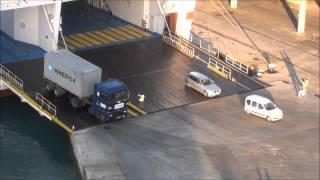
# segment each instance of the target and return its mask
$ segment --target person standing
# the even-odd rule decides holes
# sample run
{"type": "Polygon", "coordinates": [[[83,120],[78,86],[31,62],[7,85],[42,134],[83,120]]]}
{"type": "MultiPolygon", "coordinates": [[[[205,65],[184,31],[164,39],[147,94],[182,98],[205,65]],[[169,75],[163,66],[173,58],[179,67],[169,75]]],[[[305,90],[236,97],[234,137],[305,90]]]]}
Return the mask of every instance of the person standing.
{"type": "Polygon", "coordinates": [[[304,97],[307,93],[307,88],[309,83],[308,79],[303,79],[302,85],[303,89],[303,95],[304,97]]]}
{"type": "Polygon", "coordinates": [[[307,92],[307,89],[309,81],[307,79],[303,78],[302,80],[300,89],[298,95],[300,97],[305,96],[307,92]]]}
{"type": "Polygon", "coordinates": [[[144,105],[145,95],[143,94],[138,94],[139,100],[139,108],[144,109],[144,105]]]}

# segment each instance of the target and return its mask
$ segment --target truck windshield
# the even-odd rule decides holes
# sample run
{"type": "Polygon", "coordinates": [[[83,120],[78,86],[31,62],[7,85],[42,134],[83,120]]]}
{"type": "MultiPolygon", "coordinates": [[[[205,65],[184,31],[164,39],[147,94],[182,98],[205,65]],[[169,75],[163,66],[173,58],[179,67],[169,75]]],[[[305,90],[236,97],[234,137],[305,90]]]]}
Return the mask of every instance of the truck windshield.
{"type": "Polygon", "coordinates": [[[122,92],[117,92],[112,95],[112,101],[120,101],[128,99],[128,92],[126,91],[120,91],[122,92]]]}
{"type": "Polygon", "coordinates": [[[276,106],[272,103],[270,102],[264,105],[267,111],[268,110],[272,110],[276,108],[276,106]]]}
{"type": "Polygon", "coordinates": [[[121,101],[129,99],[128,98],[128,91],[120,91],[122,92],[118,92],[111,94],[102,94],[101,97],[103,102],[104,100],[104,103],[109,104],[113,104],[117,102],[117,101],[121,101]]]}

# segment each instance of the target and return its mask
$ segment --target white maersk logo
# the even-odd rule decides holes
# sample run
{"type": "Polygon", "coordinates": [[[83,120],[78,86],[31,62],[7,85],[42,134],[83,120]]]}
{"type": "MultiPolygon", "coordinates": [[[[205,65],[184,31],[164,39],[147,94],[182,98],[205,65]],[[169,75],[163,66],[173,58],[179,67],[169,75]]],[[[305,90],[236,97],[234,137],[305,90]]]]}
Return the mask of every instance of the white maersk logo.
{"type": "Polygon", "coordinates": [[[52,71],[52,67],[49,63],[48,67],[49,71],[52,71]]]}
{"type": "Polygon", "coordinates": [[[61,76],[61,77],[66,79],[70,81],[71,82],[75,83],[75,81],[76,79],[64,72],[54,67],[50,64],[48,64],[48,67],[49,71],[55,70],[54,71],[55,73],[61,76]]]}

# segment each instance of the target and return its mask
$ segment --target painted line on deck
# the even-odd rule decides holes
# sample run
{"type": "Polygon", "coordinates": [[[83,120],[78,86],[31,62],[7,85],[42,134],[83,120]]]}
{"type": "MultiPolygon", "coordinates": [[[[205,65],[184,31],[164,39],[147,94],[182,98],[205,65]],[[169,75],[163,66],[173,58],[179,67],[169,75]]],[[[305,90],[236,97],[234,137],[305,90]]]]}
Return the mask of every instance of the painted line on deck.
{"type": "Polygon", "coordinates": [[[129,29],[124,26],[122,27],[120,27],[118,28],[125,32],[133,36],[138,38],[142,38],[143,36],[129,29]]]}
{"type": "MultiPolygon", "coordinates": [[[[58,41],[58,48],[61,49],[65,49],[65,46],[62,41],[58,41]]],[[[73,50],[71,49],[75,49],[77,48],[73,46],[67,43],[66,42],[67,48],[73,50]]]]}
{"type": "Polygon", "coordinates": [[[129,35],[126,33],[122,31],[118,28],[109,28],[111,31],[121,35],[127,38],[128,39],[135,39],[133,36],[129,35]]]}
{"type": "Polygon", "coordinates": [[[93,39],[94,38],[91,38],[88,36],[84,34],[80,33],[79,33],[75,35],[83,39],[85,39],[85,40],[90,42],[91,43],[96,44],[94,45],[99,45],[103,44],[99,42],[98,41],[93,39]]]}
{"type": "Polygon", "coordinates": [[[128,108],[128,113],[129,113],[134,116],[138,116],[139,115],[135,113],[129,109],[128,108]]]}
{"type": "Polygon", "coordinates": [[[118,40],[110,36],[103,32],[99,31],[94,31],[93,33],[102,37],[104,37],[104,38],[109,40],[110,41],[116,42],[120,40],[118,40]]]}
{"type": "Polygon", "coordinates": [[[80,42],[88,47],[93,46],[93,44],[79,37],[74,35],[73,35],[68,36],[72,39],[77,41],[80,42]]]}
{"type": "Polygon", "coordinates": [[[130,102],[129,101],[128,106],[139,113],[143,115],[147,113],[141,109],[130,102]]]}
{"type": "Polygon", "coordinates": [[[67,45],[71,44],[73,46],[77,48],[82,48],[86,47],[86,46],[72,39],[68,36],[66,37],[64,37],[66,42],[67,42],[67,45]]]}
{"type": "Polygon", "coordinates": [[[146,32],[131,25],[127,25],[127,29],[128,28],[134,31],[135,31],[135,32],[145,36],[152,36],[150,34],[146,32]]]}
{"type": "Polygon", "coordinates": [[[109,40],[103,37],[97,35],[92,32],[86,32],[86,36],[87,35],[92,38],[98,41],[98,42],[105,43],[103,44],[110,42],[109,40]]]}
{"type": "Polygon", "coordinates": [[[104,33],[113,37],[121,41],[127,40],[127,38],[120,35],[109,30],[110,29],[107,29],[103,30],[104,33]]]}

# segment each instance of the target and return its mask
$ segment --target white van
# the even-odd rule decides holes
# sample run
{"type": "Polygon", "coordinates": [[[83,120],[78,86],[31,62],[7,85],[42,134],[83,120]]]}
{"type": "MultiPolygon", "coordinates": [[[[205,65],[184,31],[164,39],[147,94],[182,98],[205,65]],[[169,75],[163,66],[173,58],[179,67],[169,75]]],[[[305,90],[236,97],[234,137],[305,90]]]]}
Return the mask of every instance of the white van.
{"type": "Polygon", "coordinates": [[[245,102],[244,111],[249,114],[251,113],[266,119],[269,121],[275,121],[279,120],[283,118],[283,114],[282,110],[277,107],[273,102],[266,98],[258,95],[250,95],[245,98],[245,102]]]}

